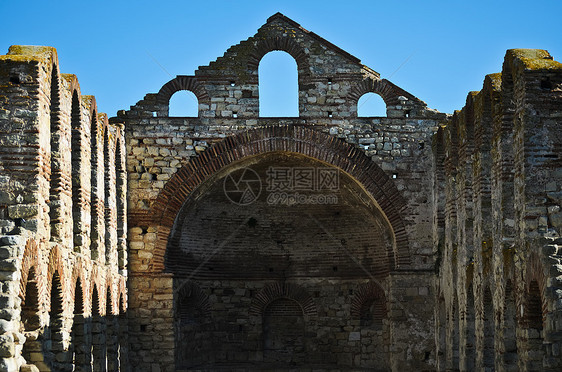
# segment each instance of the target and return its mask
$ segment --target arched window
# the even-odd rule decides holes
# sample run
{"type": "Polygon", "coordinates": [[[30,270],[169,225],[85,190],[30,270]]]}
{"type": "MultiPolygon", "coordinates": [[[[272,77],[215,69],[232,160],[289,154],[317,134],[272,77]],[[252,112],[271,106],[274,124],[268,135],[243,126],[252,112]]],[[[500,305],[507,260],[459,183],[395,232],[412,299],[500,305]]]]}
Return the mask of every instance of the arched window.
{"type": "Polygon", "coordinates": [[[357,108],[357,117],[387,117],[386,109],[386,105],[384,101],[381,96],[375,93],[368,92],[362,95],[358,101],[357,108]]]}
{"type": "Polygon", "coordinates": [[[170,97],[169,104],[169,117],[198,117],[198,100],[194,93],[190,91],[186,90],[181,90],[176,92],[170,97]]]}
{"type": "Polygon", "coordinates": [[[264,117],[299,117],[298,75],[297,64],[293,57],[286,52],[278,51],[268,52],[261,60],[258,68],[259,78],[259,116],[264,117]]]}

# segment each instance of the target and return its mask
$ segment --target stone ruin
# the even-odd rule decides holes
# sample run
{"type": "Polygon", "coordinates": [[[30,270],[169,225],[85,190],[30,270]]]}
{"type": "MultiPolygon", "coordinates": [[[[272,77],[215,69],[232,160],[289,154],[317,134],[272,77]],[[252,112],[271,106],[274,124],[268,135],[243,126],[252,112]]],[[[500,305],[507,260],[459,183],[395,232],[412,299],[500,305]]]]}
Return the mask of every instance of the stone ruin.
{"type": "Polygon", "coordinates": [[[451,115],[429,109],[424,102],[385,79],[351,55],[278,12],[254,34],[190,76],[178,76],[112,119],[99,112],[94,97],[81,94],[77,76],[61,73],[54,47],[12,46],[0,63],[0,371],[69,371],[358,370],[429,371],[438,370],[559,371],[562,367],[562,274],[560,229],[562,225],[562,66],[544,50],[507,50],[501,73],[486,75],[482,91],[468,93],[465,107],[451,115]],[[259,111],[258,67],[263,56],[272,51],[284,51],[295,59],[298,71],[298,117],[262,117],[259,111]],[[175,117],[168,115],[171,96],[185,89],[195,94],[199,105],[197,117],[175,117]],[[358,99],[368,92],[378,94],[386,104],[385,117],[358,117],[358,99]]]}

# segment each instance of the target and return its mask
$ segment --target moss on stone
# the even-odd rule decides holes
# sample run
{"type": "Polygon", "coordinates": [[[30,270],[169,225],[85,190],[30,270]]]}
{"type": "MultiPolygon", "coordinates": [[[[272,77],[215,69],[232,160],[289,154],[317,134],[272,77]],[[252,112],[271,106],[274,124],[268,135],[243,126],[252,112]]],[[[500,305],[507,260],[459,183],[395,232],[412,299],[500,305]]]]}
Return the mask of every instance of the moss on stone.
{"type": "Polygon", "coordinates": [[[553,57],[546,50],[538,49],[512,49],[507,51],[506,58],[510,58],[514,60],[519,61],[523,64],[523,68],[526,70],[539,70],[562,69],[562,63],[553,60],[553,57]]]}

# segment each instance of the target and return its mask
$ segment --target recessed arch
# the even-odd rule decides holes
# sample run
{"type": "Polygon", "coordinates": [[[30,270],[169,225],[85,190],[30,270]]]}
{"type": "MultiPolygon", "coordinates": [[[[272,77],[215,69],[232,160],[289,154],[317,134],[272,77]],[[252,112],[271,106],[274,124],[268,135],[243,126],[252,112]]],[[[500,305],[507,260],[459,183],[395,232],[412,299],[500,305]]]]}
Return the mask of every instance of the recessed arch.
{"type": "Polygon", "coordinates": [[[61,248],[57,245],[50,250],[49,255],[49,261],[47,271],[47,289],[48,293],[51,293],[53,284],[52,280],[57,273],[59,279],[59,283],[62,289],[61,292],[66,294],[67,290],[66,283],[67,274],[65,270],[66,266],[64,265],[64,261],[62,255],[61,248]]]}
{"type": "Polygon", "coordinates": [[[70,348],[72,352],[72,356],[73,364],[79,368],[83,367],[86,362],[87,349],[86,338],[85,319],[84,314],[85,310],[84,303],[84,293],[80,278],[77,278],[75,283],[73,319],[71,333],[70,348]]]}
{"type": "Polygon", "coordinates": [[[295,284],[274,283],[266,286],[259,291],[252,300],[249,311],[250,314],[259,316],[263,315],[268,305],[274,301],[281,298],[286,298],[295,301],[302,309],[304,315],[311,316],[317,315],[317,309],[314,300],[304,288],[295,284]]]}
{"type": "Polygon", "coordinates": [[[175,282],[180,287],[174,290],[174,313],[176,352],[176,365],[179,367],[186,367],[199,364],[209,360],[217,348],[217,343],[221,343],[224,341],[217,339],[213,340],[213,320],[210,315],[211,308],[207,294],[201,289],[197,283],[189,280],[185,282],[175,282]]]}
{"type": "Polygon", "coordinates": [[[44,344],[49,346],[47,352],[46,359],[48,364],[55,370],[61,369],[61,362],[56,358],[58,354],[64,352],[64,344],[65,342],[62,331],[64,326],[64,320],[63,313],[64,305],[63,288],[60,275],[56,270],[52,275],[51,284],[49,318],[49,326],[50,344],[44,344]]]}
{"type": "MultiPolygon", "coordinates": [[[[25,301],[27,284],[30,279],[30,272],[36,273],[41,272],[39,264],[39,248],[35,240],[29,239],[26,244],[24,251],[21,267],[20,289],[19,296],[22,301],[25,301]]],[[[36,281],[37,290],[40,292],[45,288],[45,284],[43,276],[35,276],[32,280],[36,281]]],[[[43,308],[44,304],[38,302],[38,310],[43,308]]],[[[38,297],[36,301],[40,301],[38,297]]]]}
{"type": "Polygon", "coordinates": [[[278,151],[299,153],[323,161],[347,173],[360,184],[378,205],[388,220],[393,230],[396,248],[396,268],[410,264],[409,245],[402,214],[407,205],[389,176],[361,151],[346,143],[323,132],[300,126],[283,126],[281,127],[266,127],[239,133],[216,144],[181,168],[165,186],[151,206],[151,212],[148,216],[158,227],[159,236],[153,254],[154,270],[164,270],[164,258],[167,246],[167,240],[180,209],[193,190],[226,165],[231,164],[240,159],[259,154],[278,151]]]}
{"type": "Polygon", "coordinates": [[[22,356],[24,357],[28,364],[31,364],[33,359],[32,355],[36,349],[41,350],[41,342],[38,337],[42,326],[40,311],[39,293],[38,276],[35,271],[35,267],[32,267],[26,274],[26,282],[23,300],[21,304],[21,326],[20,330],[26,338],[22,349],[22,356]]]}
{"type": "Polygon", "coordinates": [[[525,317],[528,335],[527,344],[528,351],[532,351],[532,353],[528,353],[528,368],[531,370],[538,370],[543,367],[544,347],[545,319],[543,297],[539,284],[537,280],[531,280],[528,286],[525,301],[525,317]]]}
{"type": "MultiPolygon", "coordinates": [[[[107,361],[105,331],[105,322],[102,316],[103,312],[101,307],[103,299],[98,290],[98,285],[94,283],[92,293],[92,318],[91,322],[92,332],[92,348],[93,370],[102,371],[106,370],[107,361]]],[[[105,306],[103,308],[105,311],[105,306]]]]}
{"type": "Polygon", "coordinates": [[[180,286],[176,291],[175,289],[176,317],[181,319],[182,315],[182,307],[185,303],[184,304],[185,299],[189,299],[189,306],[199,309],[205,313],[208,313],[210,310],[210,305],[208,297],[201,289],[197,284],[191,281],[187,281],[180,286]]]}
{"type": "Polygon", "coordinates": [[[282,51],[271,51],[262,57],[260,61],[258,70],[259,78],[259,117],[299,117],[299,112],[298,70],[296,62],[292,56],[286,52],[282,51]]]}
{"type": "Polygon", "coordinates": [[[367,284],[360,286],[354,295],[350,309],[352,317],[360,320],[362,325],[370,326],[371,325],[382,325],[383,319],[385,319],[387,315],[387,306],[385,293],[382,287],[378,283],[372,282],[367,284]]]}
{"type": "Polygon", "coordinates": [[[262,318],[263,360],[267,363],[282,363],[286,365],[293,365],[301,363],[306,360],[305,349],[306,344],[305,339],[305,325],[306,323],[302,308],[298,302],[292,299],[283,297],[271,301],[264,310],[262,318]]]}

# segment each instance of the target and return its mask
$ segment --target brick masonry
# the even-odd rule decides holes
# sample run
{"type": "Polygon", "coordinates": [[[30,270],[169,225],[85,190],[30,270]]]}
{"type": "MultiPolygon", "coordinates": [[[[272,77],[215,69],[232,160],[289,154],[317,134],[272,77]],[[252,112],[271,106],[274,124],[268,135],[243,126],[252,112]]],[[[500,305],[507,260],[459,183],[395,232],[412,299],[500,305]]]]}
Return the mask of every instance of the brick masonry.
{"type": "Polygon", "coordinates": [[[179,76],[112,119],[98,113],[94,97],[81,95],[76,76],[60,74],[54,48],[13,46],[0,60],[0,203],[2,306],[0,329],[0,371],[60,370],[132,371],[237,370],[288,368],[324,370],[558,370],[560,366],[559,234],[560,228],[560,120],[562,69],[544,50],[509,50],[501,74],[487,75],[482,91],[469,93],[465,108],[450,115],[430,110],[424,102],[385,79],[351,55],[278,13],[254,34],[190,76],[179,76]],[[295,118],[264,118],[259,115],[258,67],[262,56],[277,49],[294,57],[298,71],[299,116],[295,118]],[[198,101],[198,117],[169,117],[169,101],[173,94],[184,89],[194,93],[198,101]],[[387,107],[386,117],[357,117],[358,98],[370,92],[381,95],[387,107]],[[290,188],[273,189],[272,172],[290,170],[290,188]],[[320,174],[335,175],[336,182],[320,188],[315,184],[320,174]],[[237,185],[256,185],[243,190],[255,192],[236,200],[237,185]]]}
{"type": "Polygon", "coordinates": [[[125,140],[122,126],[109,124],[106,115],[98,112],[94,97],[82,95],[75,75],[60,74],[56,51],[47,47],[12,46],[7,55],[0,56],[0,229],[2,234],[0,240],[2,292],[0,371],[39,370],[73,371],[73,364],[86,368],[91,349],[107,354],[109,365],[116,369],[119,351],[124,362],[127,348],[118,334],[125,331],[126,323],[118,320],[119,314],[124,314],[127,306],[125,226],[125,140]],[[96,313],[104,317],[103,322],[96,318],[96,313]],[[123,258],[120,266],[117,256],[123,258]]]}

